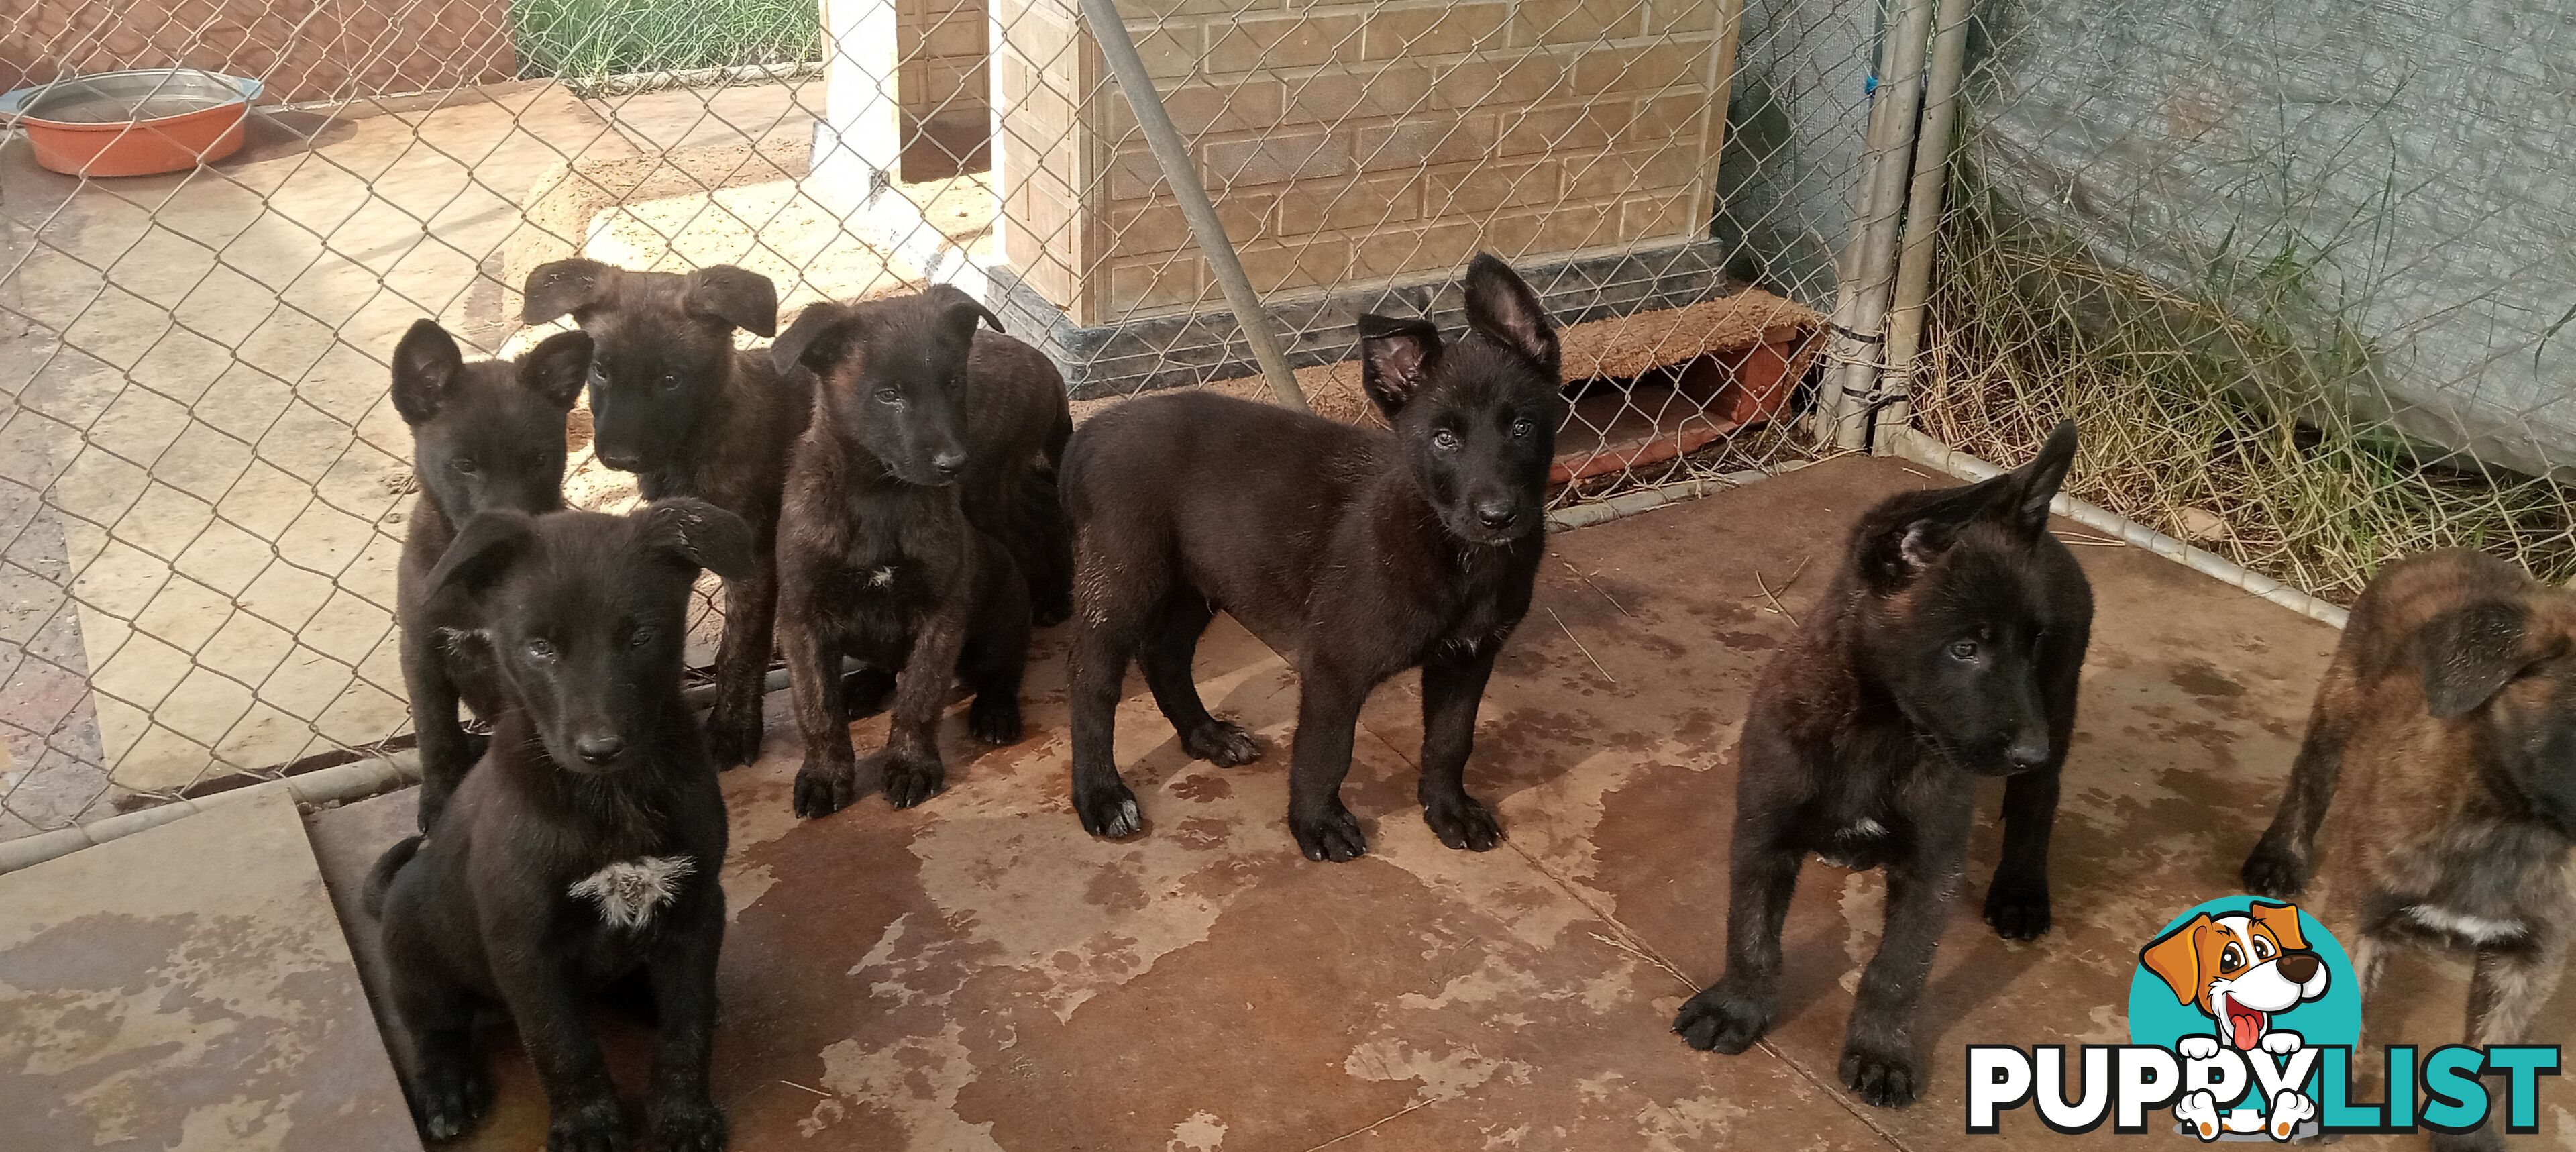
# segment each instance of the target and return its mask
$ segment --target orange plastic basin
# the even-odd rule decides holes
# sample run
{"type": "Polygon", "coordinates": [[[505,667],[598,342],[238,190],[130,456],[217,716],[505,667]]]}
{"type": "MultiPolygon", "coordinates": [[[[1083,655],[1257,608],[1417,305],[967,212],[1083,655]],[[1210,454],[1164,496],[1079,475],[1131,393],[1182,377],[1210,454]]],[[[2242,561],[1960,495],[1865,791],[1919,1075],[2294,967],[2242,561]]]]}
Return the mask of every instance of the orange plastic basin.
{"type": "Polygon", "coordinates": [[[137,70],[97,74],[19,90],[0,97],[0,114],[22,128],[41,167],[74,176],[139,176],[179,171],[226,158],[241,148],[248,109],[262,91],[259,81],[182,68],[137,70]]]}

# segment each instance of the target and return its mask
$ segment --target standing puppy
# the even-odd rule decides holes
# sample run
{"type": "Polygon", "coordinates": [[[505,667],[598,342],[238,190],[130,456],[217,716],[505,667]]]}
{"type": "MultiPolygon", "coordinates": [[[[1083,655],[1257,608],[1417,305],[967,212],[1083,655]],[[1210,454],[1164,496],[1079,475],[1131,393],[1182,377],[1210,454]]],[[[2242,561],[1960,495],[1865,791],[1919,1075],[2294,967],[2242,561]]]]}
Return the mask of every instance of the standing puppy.
{"type": "Polygon", "coordinates": [[[858,776],[848,723],[894,693],[887,744],[880,753],[888,799],[899,809],[921,803],[944,785],[935,732],[954,677],[963,676],[975,695],[968,723],[975,737],[999,745],[1020,739],[1018,694],[1032,628],[1030,591],[1011,542],[1063,580],[1067,535],[1052,478],[1071,425],[1061,376],[1035,348],[977,327],[1000,322],[962,290],[940,285],[925,292],[850,306],[823,304],[807,309],[771,349],[781,372],[808,369],[819,379],[815,414],[789,465],[779,547],[782,590],[780,629],[805,750],[792,801],[799,816],[821,816],[850,803],[858,776]],[[846,654],[866,666],[845,681],[840,671],[846,654]]]}
{"type": "MultiPolygon", "coordinates": [[[[2277,816],[2242,868],[2247,889],[2283,899],[2301,892],[2316,869],[2318,835],[2324,829],[2327,921],[2359,933],[2351,958],[2365,997],[2388,948],[2403,945],[2470,952],[2474,957],[2465,1043],[2479,1047],[2521,1043],[2562,976],[2576,919],[2576,649],[2576,594],[2540,584],[2519,567],[2482,553],[2452,549],[2408,558],[2384,568],[2356,603],[2313,705],[2309,726],[2277,816]]],[[[2493,1150],[2504,1143],[2491,1122],[2469,1133],[2433,1135],[2436,1148],[2493,1150]]]]}
{"type": "Polygon", "coordinates": [[[736,328],[767,337],[777,332],[777,298],[768,277],[722,264],[684,275],[626,271],[583,258],[542,264],[525,282],[523,320],[536,325],[568,314],[597,342],[589,377],[595,451],[606,466],[635,474],[646,499],[686,496],[703,499],[738,516],[752,528],[754,564],[744,575],[725,579],[726,618],[717,658],[716,698],[707,721],[709,742],[718,764],[727,768],[757,758],[762,736],[763,683],[770,662],[778,576],[771,560],[787,455],[810,415],[812,383],[807,373],[774,371],[765,353],[734,348],[736,328]]]}
{"type": "Polygon", "coordinates": [[[1968,487],[1904,493],[1863,516],[1825,599],[1762,676],[1741,735],[1725,975],[1682,1007],[1674,1027],[1692,1047],[1738,1053],[1763,1036],[1774,1016],[1784,918],[1806,853],[1849,867],[1887,869],[1885,930],[1879,951],[1863,973],[1840,1064],[1841,1080],[1871,1105],[1910,1104],[1922,1085],[1909,1026],[1968,846],[1977,776],[2006,776],[2003,853],[1985,902],[1985,919],[2008,939],[2033,939],[2049,928],[2047,853],[2092,613],[2090,587],[2068,549],[2047,532],[2048,510],[2076,451],[2075,428],[2065,423],[2024,468],[1968,487]]]}
{"type": "Polygon", "coordinates": [[[686,604],[700,565],[737,578],[750,566],[750,530],[735,516],[700,501],[660,501],[624,518],[574,510],[538,517],[491,511],[471,519],[426,582],[435,593],[473,596],[510,697],[486,756],[455,793],[427,839],[408,838],[389,851],[370,876],[366,902],[381,918],[391,997],[416,1044],[410,1096],[422,1134],[436,1140],[462,1134],[483,1112],[489,1092],[470,1045],[474,1007],[496,1001],[508,1010],[549,1099],[549,1152],[614,1152],[628,1146],[621,1108],[583,1014],[586,995],[641,967],[648,974],[659,1019],[659,1048],[648,1098],[655,1152],[713,1152],[725,1143],[725,1119],[708,1094],[708,1075],[724,904],[717,878],[728,834],[714,769],[680,689],[686,604]]]}
{"type": "Polygon", "coordinates": [[[1562,417],[1557,336],[1536,295],[1498,258],[1478,255],[1464,282],[1469,333],[1447,347],[1430,321],[1361,316],[1364,389],[1394,427],[1393,435],[1202,392],[1140,399],[1099,415],[1077,433],[1066,458],[1065,495],[1076,529],[1077,635],[1072,654],[1073,804],[1086,831],[1115,838],[1141,830],[1140,812],[1113,759],[1113,714],[1128,661],[1138,659],[1159,705],[1191,754],[1230,767],[1258,757],[1249,733],[1208,713],[1192,681],[1194,645],[1216,611],[1227,611],[1267,633],[1299,636],[1300,703],[1291,766],[1289,825],[1302,852],[1312,860],[1350,861],[1366,852],[1363,829],[1339,799],[1361,707],[1374,686],[1409,667],[1422,667],[1425,733],[1419,794],[1429,826],[1449,847],[1485,851],[1501,838],[1494,817],[1462,788],[1480,697],[1502,643],[1525,613],[1543,546],[1543,508],[1553,432],[1562,417]]]}
{"type": "Polygon", "coordinates": [[[499,716],[504,700],[490,653],[479,639],[469,603],[451,598],[432,610],[425,579],[456,535],[456,526],[480,511],[507,510],[533,514],[559,509],[566,452],[565,421],[589,368],[593,341],[579,332],[553,335],[516,361],[464,362],[456,341],[434,321],[421,319],[406,334],[394,353],[391,397],[412,433],[415,482],[420,493],[408,517],[396,584],[401,664],[422,766],[419,827],[426,832],[481,749],[458,721],[459,700],[487,723],[499,716]]]}

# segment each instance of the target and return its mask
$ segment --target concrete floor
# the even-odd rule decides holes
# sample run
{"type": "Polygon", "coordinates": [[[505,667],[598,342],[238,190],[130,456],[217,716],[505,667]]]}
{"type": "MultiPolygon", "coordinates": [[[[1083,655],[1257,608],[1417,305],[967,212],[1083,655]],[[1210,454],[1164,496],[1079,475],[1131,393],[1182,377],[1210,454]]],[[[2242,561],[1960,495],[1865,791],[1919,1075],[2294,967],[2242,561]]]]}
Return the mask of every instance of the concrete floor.
{"type": "MultiPolygon", "coordinates": [[[[410,322],[433,315],[474,347],[498,351],[519,329],[504,279],[513,252],[542,239],[530,213],[551,169],[634,160],[634,179],[698,155],[727,183],[790,177],[822,101],[818,82],[577,99],[558,84],[528,81],[382,107],[255,116],[244,152],[206,171],[86,183],[39,170],[22,144],[0,144],[0,296],[34,325],[0,324],[0,840],[105,814],[115,804],[394,735],[405,726],[390,614],[409,437],[385,398],[385,356],[410,322]]],[[[649,263],[655,226],[681,237],[659,242],[691,256],[729,232],[703,196],[687,211],[650,205],[600,230],[603,257],[649,263]]],[[[586,500],[613,502],[632,489],[593,465],[572,486],[586,500]]],[[[782,209],[755,194],[736,208],[766,222],[782,209]]],[[[877,266],[836,279],[814,270],[826,286],[874,279],[877,266]]]]}
{"type": "MultiPolygon", "coordinates": [[[[1185,759],[1138,684],[1120,709],[1119,756],[1151,822],[1142,838],[1119,844],[1084,836],[1066,806],[1062,634],[1045,635],[1028,687],[1028,738],[1004,750],[977,749],[952,722],[947,793],[907,813],[874,798],[810,823],[788,814],[795,737],[776,697],[767,756],[727,777],[734,838],[716,1087],[743,1149],[1073,1150],[2039,1148],[2067,1140],[2015,1113],[1999,1138],[1962,1135],[1962,1045],[2118,1042],[2137,948],[2174,913],[2234,890],[2235,866],[2267,819],[2335,633],[2312,621],[2068,525],[2100,603],[2056,846],[2056,932],[2029,946],[1999,942],[1977,918],[1995,838],[1986,828],[1929,986],[1919,1028],[1932,1082],[1916,1107],[1882,1111],[1846,1100],[1832,1073],[1858,967],[1875,947],[1880,878],[1810,863],[1789,922],[1783,1018],[1765,1045],[1736,1058],[1692,1053],[1665,1029],[1682,999],[1720,971],[1735,736],[1753,676],[1820,593],[1851,518],[1886,493],[1942,481],[1893,461],[1848,459],[1552,539],[1532,614],[1505,652],[1486,701],[1469,785],[1502,815],[1507,845],[1480,856],[1438,846],[1411,802],[1419,698],[1410,678],[1383,687],[1367,713],[1346,798],[1372,834],[1372,855],[1337,867],[1298,858],[1281,819],[1294,678],[1280,656],[1224,620],[1202,645],[1198,675],[1211,706],[1259,730],[1271,754],[1232,771],[1185,759]]],[[[2463,965],[2399,968],[2371,1016],[2373,1035],[2436,1042],[2459,1035],[2463,965]]],[[[310,821],[322,866],[341,890],[411,821],[406,793],[320,814],[310,821]]],[[[542,1142],[543,1102],[513,1044],[496,1035],[499,1112],[459,1148],[524,1149],[542,1142]]],[[[2576,1121],[2555,1086],[2542,1090],[2543,1133],[2516,1146],[2576,1148],[2576,1121]]],[[[624,1083],[640,1083],[636,1031],[618,1026],[624,1083]]],[[[2576,1017],[2573,989],[2544,1018],[2559,1041],[2576,1017]]],[[[2353,1138],[2346,1146],[2421,1148],[2420,1138],[2353,1138]]]]}

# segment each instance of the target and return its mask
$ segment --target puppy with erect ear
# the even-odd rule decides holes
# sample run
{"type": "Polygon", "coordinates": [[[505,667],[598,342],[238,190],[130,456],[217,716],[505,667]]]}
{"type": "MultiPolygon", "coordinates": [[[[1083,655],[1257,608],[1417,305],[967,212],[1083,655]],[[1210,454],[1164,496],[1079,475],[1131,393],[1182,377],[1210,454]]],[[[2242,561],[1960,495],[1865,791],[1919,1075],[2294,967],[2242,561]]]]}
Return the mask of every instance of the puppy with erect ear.
{"type": "MultiPolygon", "coordinates": [[[[2242,867],[2246,888],[2273,897],[2296,895],[2317,875],[2327,879],[2323,917],[2346,930],[2364,995],[2390,947],[2418,947],[2474,957],[2466,1042],[2478,1046],[2523,1043],[2566,966],[2576,915],[2576,639],[2576,593],[2540,582],[2515,564],[2476,551],[2448,550],[2408,557],[2384,567],[2356,601],[2320,687],[2277,815],[2242,867]]],[[[2436,1135],[2436,1147],[2495,1148],[2503,1138],[2488,1126],[2469,1133],[2436,1135]]]]}
{"type": "Polygon", "coordinates": [[[704,499],[742,518],[753,532],[756,563],[744,576],[726,579],[724,632],[717,655],[717,697],[708,721],[711,747],[721,765],[744,763],[759,753],[764,680],[771,658],[777,575],[771,562],[787,457],[813,411],[812,372],[773,366],[768,352],[735,347],[737,331],[768,337],[778,332],[778,294],[766,275],[722,264],[684,274],[629,271],[586,259],[567,259],[538,266],[524,282],[522,318],[534,325],[570,316],[595,342],[586,372],[596,457],[608,468],[635,473],[639,490],[649,499],[683,496],[704,499]]]}
{"type": "Polygon", "coordinates": [[[468,518],[491,511],[539,513],[559,508],[567,451],[567,417],[589,368],[593,340],[581,332],[556,334],[514,360],[466,361],[456,340],[433,320],[416,321],[392,355],[390,398],[412,434],[414,479],[419,493],[406,517],[404,546],[397,572],[397,609],[402,667],[422,767],[421,828],[429,828],[456,783],[480,753],[479,739],[467,732],[458,711],[460,703],[488,724],[503,706],[496,674],[478,639],[470,604],[432,605],[422,581],[468,518]]]}
{"type": "Polygon", "coordinates": [[[1888,868],[1891,892],[1881,946],[1859,984],[1839,1069],[1843,1083],[1873,1106],[1903,1106],[1917,1097],[1924,1077],[1910,1030],[1914,1009],[1944,923],[1952,879],[1964,868],[1979,776],[2005,776],[2002,852],[1985,900],[1985,920],[2006,939],[2034,939],[2050,928],[2049,846],[2093,611],[2089,584],[2070,551],[2047,530],[2048,509],[2075,459],[2076,432],[2065,423],[2024,466],[1974,485],[1900,493],[1862,514],[1824,601],[1762,675],[1741,735],[1726,974],[1684,1006],[1673,1026],[1693,1048],[1739,1053],[1760,1038],[1772,1022],[1781,967],[1780,938],[1790,895],[1807,854],[1850,868],[1888,868]]]}
{"type": "Polygon", "coordinates": [[[751,530],[737,516],[699,500],[657,500],[625,517],[578,511],[487,511],[469,519],[424,583],[433,595],[470,599],[509,700],[487,751],[428,830],[389,849],[369,877],[365,906],[380,918],[392,1000],[415,1044],[406,1087],[422,1135],[444,1140],[469,1130],[488,1106],[489,1090],[472,1040],[476,1012],[492,1005],[507,1011],[536,1066],[551,1108],[549,1147],[599,1149],[627,1147],[625,1116],[582,1012],[589,995],[642,969],[649,975],[661,1034],[648,1116],[655,1152],[714,1152],[725,1145],[725,1118],[708,1093],[717,964],[725,917],[718,877],[728,833],[714,768],[680,688],[689,596],[701,567],[736,578],[753,565],[751,530]]]}
{"type": "Polygon", "coordinates": [[[1537,293],[1499,258],[1477,255],[1462,278],[1466,331],[1449,340],[1429,318],[1357,317],[1363,388],[1392,431],[1381,432],[1201,392],[1149,397],[1125,403],[1084,425],[1067,456],[1064,500],[1075,522],[1081,596],[1074,647],[1073,806],[1086,831],[1117,838],[1142,831],[1142,814],[1111,757],[1113,716],[1125,667],[1136,661],[1187,751],[1227,767],[1260,755],[1249,732],[1208,712],[1191,682],[1190,662],[1200,633],[1220,608],[1267,636],[1300,636],[1300,716],[1293,748],[1288,829],[1310,860],[1344,862],[1366,853],[1366,835],[1340,797],[1358,711],[1378,683],[1420,666],[1426,719],[1419,797],[1431,833],[1449,848],[1485,852],[1502,837],[1495,818],[1462,784],[1481,695],[1497,652],[1526,612],[1539,556],[1553,435],[1565,415],[1556,331],[1537,293]]]}

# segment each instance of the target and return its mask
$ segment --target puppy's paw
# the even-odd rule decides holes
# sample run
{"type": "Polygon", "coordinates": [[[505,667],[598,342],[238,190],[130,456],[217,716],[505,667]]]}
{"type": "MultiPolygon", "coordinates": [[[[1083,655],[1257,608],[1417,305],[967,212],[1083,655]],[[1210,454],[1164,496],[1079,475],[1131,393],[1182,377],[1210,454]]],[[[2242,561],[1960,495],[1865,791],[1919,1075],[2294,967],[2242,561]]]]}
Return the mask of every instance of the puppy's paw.
{"type": "Polygon", "coordinates": [[[2210,1036],[2193,1035],[2180,1038],[2176,1045],[2176,1051],[2182,1058],[2203,1060],[2215,1058],[2218,1053],[2220,1046],[2217,1040],[2210,1036]]]}
{"type": "Polygon", "coordinates": [[[701,1098],[693,1100],[665,1099],[655,1104],[651,1135],[651,1152],[721,1152],[728,1142],[727,1123],[723,1112],[710,1100],[701,1098]]]}
{"type": "Polygon", "coordinates": [[[2319,1107],[2306,1096],[2290,1089],[2284,1089],[2276,1094],[2266,1118],[2266,1130],[2275,1141],[2288,1141],[2296,1132],[2301,1123],[2316,1118],[2319,1107]]]}
{"type": "Polygon", "coordinates": [[[2276,899],[2285,899],[2297,896],[2303,891],[2308,878],[2306,861],[2287,845],[2267,835],[2249,855],[2241,870],[2241,879],[2246,890],[2253,894],[2276,899]]]}
{"type": "Polygon", "coordinates": [[[2303,1037],[2297,1032],[2285,1030],[2277,1030],[2266,1033],[2260,1040],[2260,1047],[2264,1052],[2276,1055],[2286,1055],[2299,1051],[2303,1045],[2303,1037]]]}
{"type": "Polygon", "coordinates": [[[2050,897],[2045,882],[2026,883],[1998,877],[1990,887],[1984,907],[1984,920],[2004,939],[2018,941],[2032,940],[2046,934],[2052,926],[2050,897]]]}
{"type": "Polygon", "coordinates": [[[720,770],[754,762],[760,754],[763,732],[759,705],[756,699],[749,708],[729,707],[721,702],[710,712],[705,729],[708,749],[720,770]]]}
{"type": "Polygon", "coordinates": [[[1358,821],[1336,797],[1327,801],[1328,806],[1318,812],[1301,812],[1292,807],[1289,820],[1292,833],[1302,853],[1312,861],[1347,862],[1366,854],[1366,837],[1358,821]]]}
{"type": "Polygon", "coordinates": [[[978,694],[969,710],[968,721],[970,734],[983,743],[1001,746],[1017,743],[1022,735],[1022,716],[1019,702],[1016,697],[978,694]]]}
{"type": "Polygon", "coordinates": [[[1141,815],[1133,793],[1123,782],[1113,780],[1105,786],[1090,787],[1077,784],[1073,791],[1072,803],[1085,831],[1095,836],[1116,839],[1134,835],[1142,830],[1141,815]]]}
{"type": "Polygon", "coordinates": [[[2212,1093],[2206,1090],[2196,1090],[2185,1095],[2176,1104],[2172,1113],[2177,1122],[2184,1125],[2203,1142],[2216,1141],[2224,1130],[2219,1108],[2212,1093]]]}
{"type": "Polygon", "coordinates": [[[1921,1075],[1911,1054],[1895,1051],[1876,1045],[1848,1043],[1842,1055],[1839,1070],[1842,1082],[1864,1102],[1876,1107],[1891,1108],[1903,1107],[1914,1102],[1921,1088],[1921,1075]]]}
{"type": "Polygon", "coordinates": [[[627,1143],[622,1111],[614,1099],[603,1099],[581,1105],[553,1116],[548,1129],[547,1152],[624,1152],[627,1143]]]}
{"type": "Polygon", "coordinates": [[[1221,768],[1228,768],[1250,763],[1260,758],[1261,748],[1249,731],[1230,721],[1212,718],[1209,723],[1181,736],[1182,746],[1192,757],[1210,762],[1221,768]]]}
{"type": "Polygon", "coordinates": [[[887,798],[895,809],[905,809],[919,805],[944,789],[944,766],[935,753],[923,754],[888,749],[875,754],[882,764],[887,798]]]}
{"type": "Polygon", "coordinates": [[[1672,1027],[1694,1049],[1730,1054],[1741,1053],[1762,1037],[1771,1023],[1771,1008],[1753,998],[1732,992],[1722,982],[1697,994],[1683,1005],[1672,1027]]]}
{"type": "Polygon", "coordinates": [[[1424,816],[1427,824],[1444,845],[1454,849],[1482,852],[1494,848],[1503,838],[1498,822],[1487,808],[1466,793],[1460,792],[1454,796],[1425,799],[1424,816]]]}
{"type": "Polygon", "coordinates": [[[434,1141],[451,1139],[470,1131],[484,1116],[490,1101],[488,1084],[480,1068],[470,1060],[426,1060],[414,1088],[416,1126],[424,1139],[434,1141]]]}
{"type": "Polygon", "coordinates": [[[809,759],[796,774],[793,792],[793,811],[798,817],[811,818],[828,815],[848,805],[855,799],[856,785],[855,764],[845,761],[831,761],[819,763],[809,759]]]}

